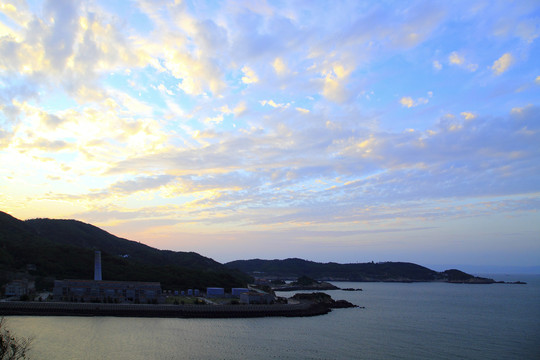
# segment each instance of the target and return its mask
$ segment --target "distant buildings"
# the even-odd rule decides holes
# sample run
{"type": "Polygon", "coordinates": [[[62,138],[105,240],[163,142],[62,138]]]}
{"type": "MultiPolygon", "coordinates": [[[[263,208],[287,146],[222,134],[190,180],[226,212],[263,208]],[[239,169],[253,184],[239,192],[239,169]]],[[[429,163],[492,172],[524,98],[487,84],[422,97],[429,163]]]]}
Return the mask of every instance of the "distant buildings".
{"type": "Polygon", "coordinates": [[[35,292],[35,282],[27,279],[22,279],[18,280],[14,280],[5,285],[5,295],[9,297],[13,296],[18,297],[25,295],[29,295],[35,292]]]}
{"type": "Polygon", "coordinates": [[[129,303],[163,303],[164,299],[160,282],[154,282],[114,281],[103,281],[101,270],[101,252],[96,251],[94,265],[94,280],[55,280],[53,291],[53,301],[89,302],[129,303]]]}
{"type": "Polygon", "coordinates": [[[208,287],[206,293],[207,297],[220,297],[224,296],[225,292],[224,293],[224,288],[212,287],[208,287]]]}
{"type": "Polygon", "coordinates": [[[249,292],[249,289],[247,288],[232,288],[231,291],[231,295],[234,297],[241,297],[239,296],[243,293],[249,292]]]}
{"type": "Polygon", "coordinates": [[[163,303],[164,299],[162,292],[161,286],[159,282],[142,282],[120,281],[74,280],[56,280],[54,284],[53,295],[53,301],[60,301],[87,302],[131,303],[163,303]]]}

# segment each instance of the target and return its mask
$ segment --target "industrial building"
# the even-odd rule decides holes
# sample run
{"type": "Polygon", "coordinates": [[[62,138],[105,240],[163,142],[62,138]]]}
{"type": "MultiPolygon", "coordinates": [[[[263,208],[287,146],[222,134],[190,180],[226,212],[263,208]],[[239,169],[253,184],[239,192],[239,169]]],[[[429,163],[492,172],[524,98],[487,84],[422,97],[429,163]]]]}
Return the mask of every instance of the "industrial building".
{"type": "Polygon", "coordinates": [[[35,281],[30,281],[26,279],[17,279],[19,280],[14,280],[5,285],[5,295],[9,297],[11,296],[20,297],[24,295],[29,295],[35,292],[35,281]]]}
{"type": "Polygon", "coordinates": [[[222,297],[225,295],[224,288],[212,287],[208,287],[206,292],[206,296],[209,297],[222,297]]]}
{"type": "Polygon", "coordinates": [[[56,280],[54,284],[53,295],[53,300],[58,301],[89,302],[130,303],[164,303],[164,297],[162,294],[161,284],[157,282],[112,281],[103,281],[101,269],[101,252],[95,251],[94,280],[56,280]]]}
{"type": "Polygon", "coordinates": [[[249,289],[247,288],[232,288],[231,291],[231,295],[234,297],[241,297],[239,296],[243,293],[249,292],[249,289]]]}
{"type": "Polygon", "coordinates": [[[58,301],[91,302],[128,303],[164,303],[161,286],[159,282],[141,282],[119,281],[76,280],[56,280],[54,284],[53,295],[53,300],[58,301]]]}

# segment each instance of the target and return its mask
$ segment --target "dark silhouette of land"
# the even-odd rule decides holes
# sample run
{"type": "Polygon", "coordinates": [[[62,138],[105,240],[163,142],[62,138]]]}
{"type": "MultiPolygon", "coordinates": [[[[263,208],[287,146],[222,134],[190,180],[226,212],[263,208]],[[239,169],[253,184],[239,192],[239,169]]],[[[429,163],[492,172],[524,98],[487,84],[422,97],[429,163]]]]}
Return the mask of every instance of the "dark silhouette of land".
{"type": "Polygon", "coordinates": [[[240,271],[232,270],[213,260],[193,252],[178,252],[158,249],[136,242],[117,237],[95,226],[74,220],[37,219],[22,221],[0,211],[0,285],[5,283],[21,274],[32,276],[36,280],[36,289],[52,289],[54,279],[92,279],[94,268],[94,250],[101,249],[103,268],[103,279],[108,280],[161,282],[163,289],[205,288],[211,286],[218,286],[226,288],[245,286],[252,279],[240,271]]]}
{"type": "Polygon", "coordinates": [[[176,289],[199,288],[218,286],[223,288],[242,287],[253,281],[253,277],[296,279],[306,276],[317,280],[336,281],[389,281],[401,282],[424,281],[441,281],[471,283],[494,283],[492,279],[479,278],[454,269],[438,272],[413,263],[397,262],[343,264],[333,263],[319,263],[301,259],[269,260],[239,260],[224,264],[194,252],[161,250],[133,241],[117,237],[95,226],[75,220],[36,219],[21,221],[4,212],[0,212],[0,286],[22,274],[32,277],[38,289],[52,289],[54,279],[93,279],[94,250],[98,249],[102,252],[103,280],[161,282],[163,289],[176,289]]]}
{"type": "Polygon", "coordinates": [[[353,263],[349,264],[327,263],[321,263],[295,258],[282,260],[263,260],[259,259],[234,261],[224,264],[232,269],[237,269],[253,276],[275,279],[295,279],[304,275],[314,279],[329,281],[386,282],[412,282],[445,281],[455,283],[495,283],[493,279],[477,277],[455,269],[438,272],[417,264],[405,262],[353,263]]]}

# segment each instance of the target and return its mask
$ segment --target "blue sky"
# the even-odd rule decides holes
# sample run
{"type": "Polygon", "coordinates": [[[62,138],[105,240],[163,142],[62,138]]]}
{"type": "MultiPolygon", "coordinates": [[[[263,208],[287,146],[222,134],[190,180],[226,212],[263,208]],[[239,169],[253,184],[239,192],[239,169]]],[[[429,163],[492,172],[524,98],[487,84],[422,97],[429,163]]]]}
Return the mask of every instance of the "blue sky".
{"type": "Polygon", "coordinates": [[[100,226],[113,234],[164,249],[195,251],[223,262],[237,259],[301,257],[317,261],[355,262],[396,260],[430,264],[468,264],[516,266],[540,266],[540,65],[540,7],[536,1],[173,1],[1,1],[0,7],[0,208],[18,218],[73,218],[100,226]]]}

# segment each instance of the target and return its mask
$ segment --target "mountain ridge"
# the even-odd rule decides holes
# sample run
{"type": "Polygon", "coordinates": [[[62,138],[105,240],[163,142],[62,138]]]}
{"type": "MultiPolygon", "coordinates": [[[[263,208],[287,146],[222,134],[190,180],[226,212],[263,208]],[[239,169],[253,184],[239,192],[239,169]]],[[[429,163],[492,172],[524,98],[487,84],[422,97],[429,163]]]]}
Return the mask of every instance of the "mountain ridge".
{"type": "Polygon", "coordinates": [[[305,276],[322,281],[344,281],[373,282],[377,281],[386,282],[409,282],[432,281],[441,281],[461,283],[495,283],[493,279],[477,277],[456,269],[451,269],[439,272],[420,265],[408,262],[378,262],[341,264],[333,262],[321,263],[295,258],[290,258],[282,260],[277,259],[271,260],[254,259],[248,260],[237,260],[224,264],[232,269],[237,269],[255,277],[260,277],[286,279],[294,279],[305,276]]]}

